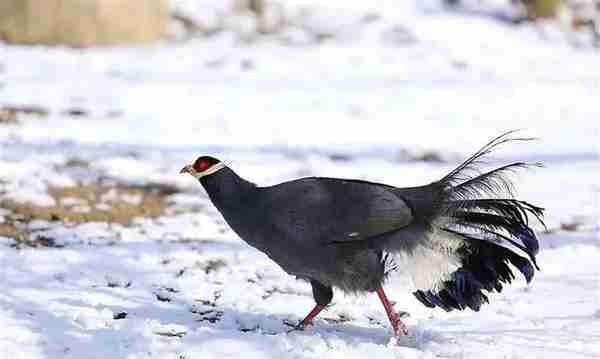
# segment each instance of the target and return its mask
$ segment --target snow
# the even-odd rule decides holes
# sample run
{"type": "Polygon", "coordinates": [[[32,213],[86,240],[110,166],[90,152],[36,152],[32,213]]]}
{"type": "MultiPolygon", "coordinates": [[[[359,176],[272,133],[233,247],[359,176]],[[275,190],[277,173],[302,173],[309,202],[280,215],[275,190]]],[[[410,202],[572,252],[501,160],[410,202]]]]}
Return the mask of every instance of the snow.
{"type": "Polygon", "coordinates": [[[447,313],[422,307],[408,294],[406,280],[396,279],[386,287],[402,308],[412,314],[407,320],[412,335],[397,346],[391,342],[385,316],[374,296],[350,297],[336,292],[335,303],[308,331],[288,334],[283,320],[298,321],[312,305],[309,285],[290,278],[264,256],[228,234],[220,238],[197,225],[194,240],[187,243],[152,232],[142,236],[130,234],[144,230],[146,224],[125,228],[87,224],[67,233],[44,234],[64,239],[66,247],[58,249],[21,249],[15,257],[14,251],[4,246],[0,258],[2,266],[2,325],[15,329],[3,331],[0,337],[1,348],[20,348],[20,357],[36,357],[41,350],[48,357],[148,356],[153,357],[218,357],[240,353],[253,357],[287,355],[294,357],[320,357],[324,355],[358,357],[379,352],[384,357],[477,357],[484,349],[492,357],[521,357],[523,353],[533,356],[556,357],[591,357],[599,353],[600,346],[594,339],[600,329],[597,319],[599,288],[597,262],[600,253],[597,236],[592,233],[542,235],[543,248],[539,260],[543,269],[528,287],[521,278],[503,293],[493,296],[492,302],[479,313],[447,313]],[[202,264],[218,258],[227,264],[214,272],[207,273],[202,264]],[[325,320],[343,317],[350,319],[342,323],[330,323],[325,320]],[[116,320],[112,317],[119,312],[127,313],[126,319],[116,320]],[[218,323],[208,322],[216,313],[222,313],[218,323]],[[157,301],[157,292],[170,300],[157,301]],[[90,353],[91,344],[99,351],[90,353]],[[105,240],[93,240],[101,235],[105,240]]]}
{"type": "MultiPolygon", "coordinates": [[[[299,25],[285,30],[291,44],[275,33],[246,44],[235,31],[141,48],[79,49],[11,46],[0,42],[0,105],[37,105],[49,110],[48,116],[21,115],[17,124],[0,124],[0,199],[48,207],[56,204],[48,188],[101,182],[175,187],[177,192],[168,196],[166,213],[157,218],[136,218],[130,226],[96,221],[77,225],[51,221],[14,219],[10,211],[0,208],[0,227],[14,222],[37,237],[54,239],[47,245],[33,248],[0,236],[0,358],[217,358],[230,357],[343,358],[589,358],[600,357],[600,189],[599,134],[600,52],[584,45],[575,49],[554,24],[513,26],[496,19],[502,0],[487,8],[470,1],[456,13],[440,8],[435,1],[382,1],[360,2],[285,0],[283,9],[299,25]],[[537,227],[542,248],[538,260],[542,269],[528,286],[520,276],[478,313],[425,309],[411,294],[413,286],[404,272],[397,273],[386,286],[386,292],[406,313],[410,335],[395,344],[384,312],[375,295],[348,296],[336,290],[333,305],[305,332],[287,332],[314,306],[310,286],[287,275],[266,256],[245,244],[227,226],[193,178],[178,175],[179,169],[204,153],[221,158],[246,178],[264,186],[309,175],[366,179],[408,187],[435,181],[492,137],[515,127],[540,140],[503,147],[489,164],[512,160],[544,161],[546,167],[520,173],[516,178],[519,197],[547,208],[548,233],[537,227]],[[316,44],[307,29],[334,35],[316,44]],[[428,153],[436,154],[442,162],[418,160],[428,153]],[[85,109],[86,116],[69,116],[70,109],[85,109]],[[375,13],[380,18],[370,23],[360,20],[375,13]]],[[[174,8],[211,21],[227,10],[225,2],[174,0],[174,8]]],[[[118,199],[139,206],[140,196],[107,191],[97,207],[118,199]]],[[[81,199],[65,197],[61,204],[85,210],[81,199]]]]}

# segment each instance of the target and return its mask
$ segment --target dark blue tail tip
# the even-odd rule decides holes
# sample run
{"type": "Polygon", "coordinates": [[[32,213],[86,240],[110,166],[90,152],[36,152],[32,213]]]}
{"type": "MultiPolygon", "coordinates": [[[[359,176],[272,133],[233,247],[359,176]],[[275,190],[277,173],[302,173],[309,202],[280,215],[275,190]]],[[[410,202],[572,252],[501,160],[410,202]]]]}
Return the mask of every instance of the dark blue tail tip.
{"type": "Polygon", "coordinates": [[[517,235],[518,238],[529,251],[532,256],[534,256],[539,253],[539,242],[533,231],[529,227],[525,227],[521,229],[517,235]]]}

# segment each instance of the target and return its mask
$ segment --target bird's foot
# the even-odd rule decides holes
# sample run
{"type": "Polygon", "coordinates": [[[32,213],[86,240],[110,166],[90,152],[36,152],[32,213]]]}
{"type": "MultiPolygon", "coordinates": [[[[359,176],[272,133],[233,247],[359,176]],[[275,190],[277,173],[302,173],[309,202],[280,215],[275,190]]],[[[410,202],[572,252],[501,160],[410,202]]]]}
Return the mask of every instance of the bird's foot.
{"type": "Polygon", "coordinates": [[[306,329],[306,327],[313,324],[311,320],[311,322],[306,322],[303,320],[298,323],[293,323],[289,321],[285,320],[287,321],[284,321],[284,325],[291,327],[286,333],[290,333],[296,331],[302,331],[306,329]]]}
{"type": "Polygon", "coordinates": [[[285,324],[288,325],[293,326],[293,329],[292,329],[287,333],[298,330],[303,330],[308,326],[313,324],[313,320],[324,308],[325,310],[325,306],[317,304],[305,318],[298,324],[294,326],[287,323],[285,324]]]}
{"type": "Polygon", "coordinates": [[[394,333],[394,336],[397,338],[408,335],[408,329],[406,325],[402,322],[401,318],[405,315],[406,315],[406,312],[396,312],[395,310],[391,310],[389,314],[389,320],[393,329],[394,333]]]}
{"type": "Polygon", "coordinates": [[[395,316],[397,317],[391,320],[392,327],[394,331],[394,335],[397,339],[398,338],[408,335],[408,329],[406,325],[401,321],[399,316],[395,316]]]}

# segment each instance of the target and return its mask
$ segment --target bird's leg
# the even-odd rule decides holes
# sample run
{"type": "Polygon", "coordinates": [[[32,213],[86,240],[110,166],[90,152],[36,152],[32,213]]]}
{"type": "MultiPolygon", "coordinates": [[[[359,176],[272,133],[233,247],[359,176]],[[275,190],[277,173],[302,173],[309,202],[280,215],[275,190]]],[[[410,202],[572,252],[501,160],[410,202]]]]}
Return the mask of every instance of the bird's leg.
{"type": "Polygon", "coordinates": [[[303,330],[308,326],[313,324],[313,320],[322,310],[326,308],[326,306],[325,306],[317,304],[315,306],[302,321],[295,325],[290,323],[291,324],[285,323],[285,324],[290,326],[293,328],[288,331],[288,333],[298,330],[303,330]]]}
{"type": "Polygon", "coordinates": [[[405,324],[401,320],[399,314],[394,310],[393,305],[388,299],[382,287],[379,287],[376,291],[380,300],[383,305],[385,309],[390,322],[393,328],[394,333],[397,338],[408,334],[407,328],[405,324]]]}
{"type": "Polygon", "coordinates": [[[312,325],[313,319],[326,307],[318,304],[309,312],[309,314],[297,325],[303,328],[309,325],[312,325]]]}
{"type": "Polygon", "coordinates": [[[324,309],[330,304],[333,297],[333,293],[332,288],[321,283],[315,280],[310,281],[312,288],[313,296],[315,300],[316,304],[315,306],[309,313],[301,322],[294,326],[292,330],[303,330],[307,326],[312,324],[314,318],[324,309]]]}

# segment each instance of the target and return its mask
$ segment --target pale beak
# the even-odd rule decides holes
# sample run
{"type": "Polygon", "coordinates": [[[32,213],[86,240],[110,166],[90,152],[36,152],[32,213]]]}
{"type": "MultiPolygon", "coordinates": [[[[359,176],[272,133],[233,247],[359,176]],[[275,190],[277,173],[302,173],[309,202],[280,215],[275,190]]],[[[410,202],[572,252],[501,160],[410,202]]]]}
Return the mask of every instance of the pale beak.
{"type": "Polygon", "coordinates": [[[181,169],[179,173],[181,174],[186,173],[192,174],[193,169],[191,165],[187,165],[181,169]]]}

